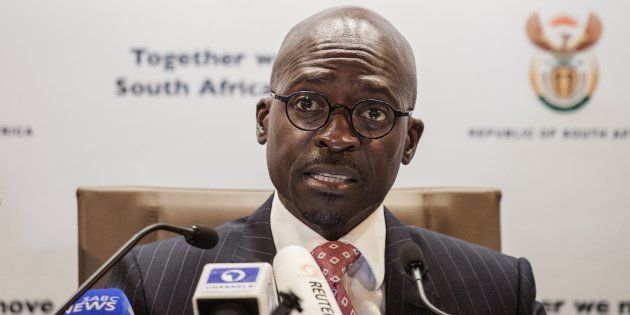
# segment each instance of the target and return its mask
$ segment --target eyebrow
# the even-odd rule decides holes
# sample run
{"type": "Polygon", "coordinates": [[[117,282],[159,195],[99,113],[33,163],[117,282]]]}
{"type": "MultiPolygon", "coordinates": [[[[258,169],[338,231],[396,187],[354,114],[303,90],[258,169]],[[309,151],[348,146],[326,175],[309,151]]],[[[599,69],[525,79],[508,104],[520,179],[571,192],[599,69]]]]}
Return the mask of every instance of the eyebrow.
{"type": "MultiPolygon", "coordinates": [[[[335,84],[339,82],[339,78],[335,76],[331,76],[327,73],[319,71],[300,75],[288,85],[287,89],[292,90],[296,86],[303,84],[319,84],[326,83],[335,84]]],[[[368,90],[372,93],[386,96],[391,104],[398,107],[403,108],[403,104],[399,104],[394,95],[393,91],[389,88],[378,83],[373,80],[364,78],[360,80],[357,77],[357,82],[360,87],[368,90]]]]}
{"type": "Polygon", "coordinates": [[[296,86],[303,84],[309,84],[336,83],[340,82],[338,77],[332,77],[326,73],[322,72],[313,72],[311,73],[303,74],[299,76],[288,85],[288,90],[290,90],[296,86]]]}
{"type": "Polygon", "coordinates": [[[389,98],[390,102],[395,102],[391,105],[397,105],[402,108],[402,104],[398,104],[394,95],[393,91],[389,88],[378,83],[373,80],[367,79],[359,80],[359,85],[364,88],[376,94],[383,95],[389,98]]]}

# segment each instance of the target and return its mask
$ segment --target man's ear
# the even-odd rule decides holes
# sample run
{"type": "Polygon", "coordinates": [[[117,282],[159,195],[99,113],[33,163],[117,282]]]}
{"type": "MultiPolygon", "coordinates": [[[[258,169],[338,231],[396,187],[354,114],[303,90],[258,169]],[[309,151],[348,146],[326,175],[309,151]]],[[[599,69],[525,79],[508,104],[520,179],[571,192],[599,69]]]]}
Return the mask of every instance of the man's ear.
{"type": "Polygon", "coordinates": [[[270,111],[272,101],[274,101],[269,97],[264,97],[259,100],[256,106],[256,129],[257,139],[260,144],[265,144],[267,140],[268,115],[270,111]]]}
{"type": "Polygon", "coordinates": [[[414,156],[420,139],[424,130],[424,126],[423,121],[417,118],[410,117],[407,130],[407,132],[402,160],[402,163],[405,165],[409,164],[414,156]]]}

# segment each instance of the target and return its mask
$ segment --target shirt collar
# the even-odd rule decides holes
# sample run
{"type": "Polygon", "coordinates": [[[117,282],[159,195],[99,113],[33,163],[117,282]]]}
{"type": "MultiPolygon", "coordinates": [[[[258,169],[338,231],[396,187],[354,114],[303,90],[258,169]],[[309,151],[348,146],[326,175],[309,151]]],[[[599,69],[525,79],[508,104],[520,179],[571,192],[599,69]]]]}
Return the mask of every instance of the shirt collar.
{"type": "MultiPolygon", "coordinates": [[[[382,204],[363,221],[347,234],[340,238],[356,247],[361,253],[367,262],[373,275],[375,280],[374,289],[380,288],[384,278],[385,266],[385,246],[386,228],[384,214],[384,208],[382,204]]],[[[270,217],[270,223],[275,246],[278,252],[285,247],[292,245],[297,245],[306,249],[310,252],[327,240],[298,219],[286,209],[280,200],[276,191],[273,198],[270,217]]]]}

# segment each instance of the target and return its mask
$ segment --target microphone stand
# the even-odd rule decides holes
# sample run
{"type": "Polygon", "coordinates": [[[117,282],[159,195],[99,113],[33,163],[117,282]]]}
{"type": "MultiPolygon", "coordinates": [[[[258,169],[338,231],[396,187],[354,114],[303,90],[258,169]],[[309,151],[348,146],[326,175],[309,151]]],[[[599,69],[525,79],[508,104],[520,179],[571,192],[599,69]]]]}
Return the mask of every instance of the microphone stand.
{"type": "Polygon", "coordinates": [[[450,315],[442,311],[433,305],[427,298],[424,290],[422,281],[424,268],[423,263],[422,254],[419,247],[413,242],[409,241],[402,244],[398,250],[402,265],[409,274],[410,272],[414,279],[422,302],[427,308],[435,314],[442,315],[450,315]]]}
{"type": "MultiPolygon", "coordinates": [[[[164,230],[185,236],[188,243],[198,247],[202,247],[195,244],[197,241],[196,239],[199,234],[203,234],[204,230],[208,228],[198,227],[194,225],[189,228],[183,228],[161,223],[157,223],[146,227],[137,233],[130,239],[94,273],[88,278],[68,300],[64,303],[62,307],[58,309],[55,315],[62,315],[65,311],[69,307],[104,275],[130,251],[142,238],[151,233],[158,230],[164,230]]],[[[210,248],[214,247],[217,238],[215,237],[214,243],[210,248]]],[[[216,232],[213,233],[216,237],[216,232]]]]}
{"type": "Polygon", "coordinates": [[[410,265],[409,270],[412,274],[414,279],[416,282],[420,297],[424,305],[431,311],[435,314],[442,315],[450,315],[444,312],[437,308],[432,304],[431,304],[427,298],[423,287],[421,267],[420,263],[415,262],[410,265]]]}

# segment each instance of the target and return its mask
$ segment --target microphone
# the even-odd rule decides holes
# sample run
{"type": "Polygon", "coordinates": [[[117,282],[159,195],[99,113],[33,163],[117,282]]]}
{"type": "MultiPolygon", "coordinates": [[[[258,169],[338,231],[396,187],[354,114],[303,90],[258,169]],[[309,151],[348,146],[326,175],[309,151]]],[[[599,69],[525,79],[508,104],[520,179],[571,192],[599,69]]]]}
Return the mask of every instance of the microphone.
{"type": "Polygon", "coordinates": [[[275,271],[277,288],[279,292],[293,292],[301,301],[300,305],[303,310],[300,314],[310,315],[333,314],[341,314],[341,311],[327,282],[319,267],[309,252],[302,247],[293,245],[284,248],[278,252],[274,258],[273,267],[275,271]]]}
{"type": "Polygon", "coordinates": [[[95,272],[90,276],[68,300],[64,303],[62,307],[58,309],[55,315],[60,315],[69,307],[70,307],[77,298],[84,293],[99,280],[117,263],[145,236],[157,230],[164,230],[184,236],[185,240],[191,245],[203,249],[210,249],[217,245],[218,239],[218,234],[214,229],[207,227],[193,225],[188,228],[184,228],[161,223],[157,223],[146,227],[137,233],[113,255],[95,272]]]}
{"type": "Polygon", "coordinates": [[[195,315],[220,314],[228,315],[249,314],[270,314],[278,305],[278,298],[272,268],[270,263],[215,263],[205,265],[200,277],[196,290],[193,296],[193,311],[195,315]]]}
{"type": "Polygon", "coordinates": [[[103,315],[107,314],[116,315],[133,315],[134,313],[128,300],[124,293],[120,289],[114,288],[109,288],[107,289],[93,289],[89,290],[84,294],[73,304],[65,311],[65,314],[84,314],[103,315]]]}
{"type": "Polygon", "coordinates": [[[402,244],[399,248],[399,255],[402,265],[408,273],[410,273],[416,282],[417,287],[421,300],[426,307],[434,313],[440,315],[450,315],[442,311],[430,303],[427,298],[423,288],[422,277],[422,269],[424,269],[424,265],[421,258],[422,257],[420,249],[415,243],[409,241],[402,244]]]}
{"type": "Polygon", "coordinates": [[[219,237],[217,231],[209,227],[194,225],[192,225],[188,228],[184,228],[173,226],[168,227],[173,228],[180,230],[180,232],[174,232],[184,236],[187,243],[195,247],[202,249],[211,249],[215,247],[218,241],[219,237]]]}

